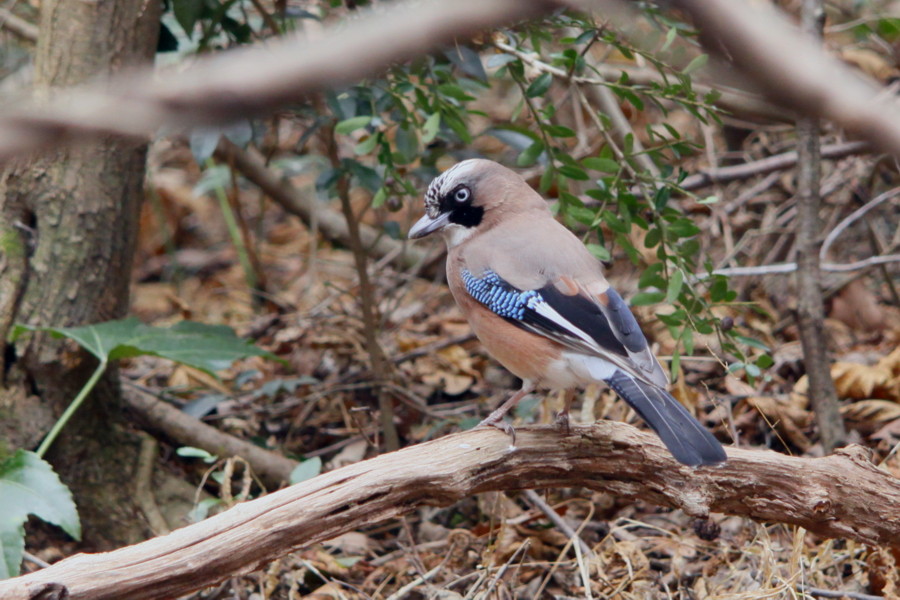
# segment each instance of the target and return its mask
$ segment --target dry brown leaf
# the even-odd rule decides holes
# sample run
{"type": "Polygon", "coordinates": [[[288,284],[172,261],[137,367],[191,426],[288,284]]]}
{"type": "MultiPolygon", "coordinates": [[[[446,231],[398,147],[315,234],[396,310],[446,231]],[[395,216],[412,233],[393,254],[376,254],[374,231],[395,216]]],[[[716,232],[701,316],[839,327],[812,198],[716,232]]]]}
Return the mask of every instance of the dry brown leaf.
{"type": "Polygon", "coordinates": [[[724,385],[726,390],[730,395],[738,397],[747,397],[755,394],[754,388],[747,383],[732,375],[727,375],[724,380],[724,385]]]}
{"type": "Polygon", "coordinates": [[[888,422],[900,418],[900,404],[892,401],[875,399],[869,399],[860,401],[841,407],[840,412],[845,418],[858,423],[878,424],[888,422]]]}
{"type": "Polygon", "coordinates": [[[897,70],[887,59],[877,52],[863,48],[855,47],[845,48],[840,51],[840,58],[845,62],[856,67],[866,74],[882,82],[886,81],[892,77],[897,75],[897,70]]]}
{"type": "Polygon", "coordinates": [[[890,369],[880,363],[873,366],[847,362],[835,362],[830,369],[839,396],[853,399],[884,398],[889,384],[893,377],[890,369]]]}
{"type": "Polygon", "coordinates": [[[848,284],[834,297],[829,318],[841,321],[853,329],[866,332],[881,330],[885,325],[885,313],[879,305],[876,296],[866,285],[862,279],[856,279],[848,284]]]}
{"type": "Polygon", "coordinates": [[[787,437],[789,441],[805,452],[811,447],[812,443],[803,431],[809,426],[812,420],[812,413],[799,406],[796,401],[794,393],[789,397],[755,396],[747,398],[747,402],[761,412],[769,423],[778,431],[787,437]]]}

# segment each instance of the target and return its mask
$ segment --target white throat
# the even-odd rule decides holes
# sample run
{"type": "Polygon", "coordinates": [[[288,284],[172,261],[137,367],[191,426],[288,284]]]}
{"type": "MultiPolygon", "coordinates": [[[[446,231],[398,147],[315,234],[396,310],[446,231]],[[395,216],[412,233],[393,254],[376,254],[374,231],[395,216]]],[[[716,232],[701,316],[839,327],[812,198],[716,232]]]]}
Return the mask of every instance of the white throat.
{"type": "Polygon", "coordinates": [[[455,223],[451,223],[444,227],[441,232],[447,245],[448,249],[454,248],[468,239],[475,233],[475,228],[469,228],[455,223]]]}

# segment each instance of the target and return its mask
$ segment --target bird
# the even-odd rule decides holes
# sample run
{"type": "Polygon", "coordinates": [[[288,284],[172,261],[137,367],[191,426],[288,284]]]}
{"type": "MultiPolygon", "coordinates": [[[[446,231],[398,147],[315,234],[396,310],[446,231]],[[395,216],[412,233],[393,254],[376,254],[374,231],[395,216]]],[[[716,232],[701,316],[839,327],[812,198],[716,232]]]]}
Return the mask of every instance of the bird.
{"type": "Polygon", "coordinates": [[[590,383],[603,382],[630,405],[656,433],[677,461],[688,466],[713,465],[727,460],[722,444],[667,392],[668,377],[649,345],[628,305],[606,280],[601,263],[590,253],[579,238],[554,218],[547,202],[516,172],[488,159],[477,158],[460,161],[432,180],[424,196],[425,214],[409,229],[408,238],[417,240],[438,232],[447,245],[446,275],[452,295],[486,351],[522,381],[522,387],[478,425],[501,428],[515,438],[514,430],[503,418],[523,397],[537,389],[566,390],[565,405],[557,420],[568,431],[568,411],[572,398],[571,392],[590,383]]]}

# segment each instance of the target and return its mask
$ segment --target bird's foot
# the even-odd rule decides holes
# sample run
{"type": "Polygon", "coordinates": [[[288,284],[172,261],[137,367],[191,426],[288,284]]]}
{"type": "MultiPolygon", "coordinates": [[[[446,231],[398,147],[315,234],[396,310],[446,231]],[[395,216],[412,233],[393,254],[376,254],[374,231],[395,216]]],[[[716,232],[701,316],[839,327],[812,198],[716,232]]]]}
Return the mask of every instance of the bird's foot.
{"type": "Polygon", "coordinates": [[[503,418],[505,413],[498,410],[493,413],[477,425],[477,427],[493,427],[507,434],[511,439],[511,445],[515,447],[516,439],[516,434],[513,426],[503,418]]]}
{"type": "Polygon", "coordinates": [[[562,411],[557,414],[554,424],[557,429],[564,435],[568,436],[571,432],[571,428],[569,414],[567,410],[566,411],[562,411]]]}

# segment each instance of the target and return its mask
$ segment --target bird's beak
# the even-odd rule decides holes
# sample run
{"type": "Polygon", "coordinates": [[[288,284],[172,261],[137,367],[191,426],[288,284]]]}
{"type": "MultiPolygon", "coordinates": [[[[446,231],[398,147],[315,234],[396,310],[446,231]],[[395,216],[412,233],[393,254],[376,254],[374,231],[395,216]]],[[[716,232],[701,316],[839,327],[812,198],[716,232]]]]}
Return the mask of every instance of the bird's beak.
{"type": "Polygon", "coordinates": [[[430,217],[426,214],[413,225],[408,234],[409,239],[418,239],[426,236],[438,231],[444,227],[449,223],[449,213],[443,213],[434,218],[430,217]]]}

